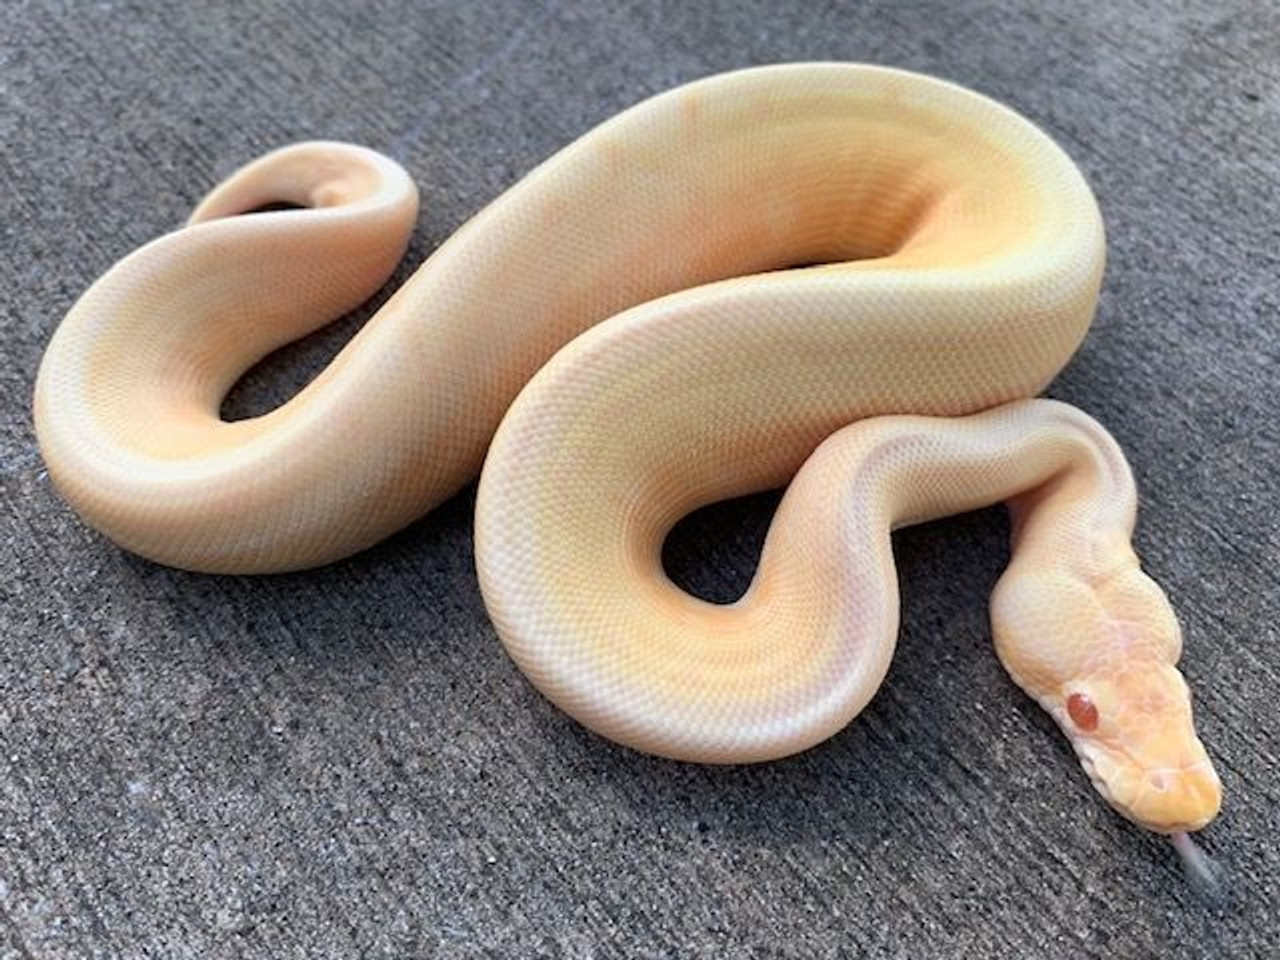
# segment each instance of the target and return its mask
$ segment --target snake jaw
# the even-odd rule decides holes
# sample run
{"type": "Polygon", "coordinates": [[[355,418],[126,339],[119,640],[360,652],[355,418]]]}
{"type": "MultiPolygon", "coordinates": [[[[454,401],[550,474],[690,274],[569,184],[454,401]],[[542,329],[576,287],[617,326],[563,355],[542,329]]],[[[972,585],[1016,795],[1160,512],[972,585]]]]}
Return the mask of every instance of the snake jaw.
{"type": "Polygon", "coordinates": [[[1124,768],[1110,761],[1082,760],[1082,764],[1095,788],[1112,807],[1137,825],[1154,832],[1169,834],[1193,832],[1206,826],[1219,812],[1221,800],[1221,784],[1208,758],[1183,768],[1159,768],[1143,770],[1135,767],[1124,768]]]}

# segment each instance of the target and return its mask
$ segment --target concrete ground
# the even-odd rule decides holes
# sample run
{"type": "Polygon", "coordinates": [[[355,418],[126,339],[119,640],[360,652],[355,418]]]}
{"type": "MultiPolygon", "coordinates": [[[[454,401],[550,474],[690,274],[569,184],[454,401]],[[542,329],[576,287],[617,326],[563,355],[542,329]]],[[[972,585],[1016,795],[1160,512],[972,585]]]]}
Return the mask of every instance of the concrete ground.
{"type": "MultiPolygon", "coordinates": [[[[1280,395],[1280,8],[1267,0],[993,3],[345,3],[159,4],[50,2],[8,4],[0,33],[0,326],[0,958],[123,957],[1272,957],[1280,955],[1279,729],[1280,395]],[[1006,678],[992,653],[984,603],[1006,555],[1006,521],[998,509],[908,531],[897,538],[905,607],[900,648],[886,685],[861,718],[825,745],[788,761],[737,770],[680,765],[634,754],[589,735],[542,699],[507,660],[484,613],[472,567],[470,493],[363,556],[309,573],[252,580],[176,573],[126,555],[81,525],[53,493],[33,442],[28,401],[41,349],[72,300],[110,263],[180,222],[214,180],[263,150],[304,137],[348,138],[392,153],[422,182],[425,212],[409,258],[415,264],[473,212],[557,147],[643,96],[726,67],[817,57],[873,61],[929,71],[986,91],[1042,124],[1084,167],[1110,226],[1110,264],[1095,331],[1050,392],[1099,417],[1126,447],[1142,488],[1138,549],[1181,613],[1199,725],[1225,783],[1226,809],[1201,839],[1233,879],[1229,902],[1214,909],[1188,890],[1169,845],[1125,823],[1097,799],[1050,720],[1006,678]]],[[[766,496],[704,512],[681,526],[668,551],[673,576],[709,596],[731,595],[746,582],[773,500],[766,496]]],[[[277,404],[329,358],[368,311],[258,367],[228,404],[240,415],[277,404]]]]}

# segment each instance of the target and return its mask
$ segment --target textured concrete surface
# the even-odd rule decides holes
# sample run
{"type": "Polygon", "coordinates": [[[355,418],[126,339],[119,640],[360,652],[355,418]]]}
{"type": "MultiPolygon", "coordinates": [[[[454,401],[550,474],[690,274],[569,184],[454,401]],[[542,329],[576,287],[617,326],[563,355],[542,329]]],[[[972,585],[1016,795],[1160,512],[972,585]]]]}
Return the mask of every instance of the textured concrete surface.
{"type": "MultiPolygon", "coordinates": [[[[1280,485],[1280,229],[1280,11],[1268,0],[1121,3],[469,4],[290,2],[161,5],[114,2],[7,4],[0,33],[0,325],[0,957],[1266,957],[1280,950],[1278,813],[1280,485]],[[900,649],[886,686],[859,721],[824,746],[789,761],[747,769],[700,769],[634,755],[590,736],[540,699],[504,656],[486,619],[472,570],[468,495],[362,557],[309,574],[255,580],[184,575],[126,556],[81,526],[52,493],[32,441],[28,399],[41,347],[75,296],[111,262],[179,222],[214,179],[271,146],[313,136],[348,138],[390,151],[424,184],[425,214],[410,257],[415,263],[469,215],[559,145],[644,95],[722,68],[805,57],[868,60],[922,69],[967,83],[1015,106],[1049,129],[1086,169],[1108,218],[1112,257],[1096,330],[1051,392],[1100,417],[1126,446],[1143,487],[1139,549],[1182,613],[1201,728],[1225,781],[1226,809],[1202,840],[1234,878],[1231,901],[1215,911],[1191,895],[1168,845],[1122,822],[1096,799],[1050,721],[1004,677],[990,648],[984,601],[1005,557],[1005,518],[994,510],[904,533],[897,540],[906,603],[900,649]]],[[[674,576],[710,596],[730,596],[745,583],[773,500],[766,496],[704,512],[682,526],[668,550],[674,576]]],[[[330,357],[365,313],[260,366],[227,404],[237,415],[277,404],[330,357]]]]}

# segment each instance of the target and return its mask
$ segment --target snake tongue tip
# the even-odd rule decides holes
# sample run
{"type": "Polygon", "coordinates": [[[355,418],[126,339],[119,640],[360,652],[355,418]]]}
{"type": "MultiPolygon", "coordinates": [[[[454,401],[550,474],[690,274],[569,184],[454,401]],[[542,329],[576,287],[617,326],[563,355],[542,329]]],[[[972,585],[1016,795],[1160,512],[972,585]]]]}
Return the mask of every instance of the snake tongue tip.
{"type": "Polygon", "coordinates": [[[1188,832],[1182,831],[1170,834],[1171,841],[1181,860],[1184,874],[1188,883],[1198,896],[1217,912],[1222,912],[1228,904],[1228,887],[1224,871],[1192,838],[1188,832]]]}

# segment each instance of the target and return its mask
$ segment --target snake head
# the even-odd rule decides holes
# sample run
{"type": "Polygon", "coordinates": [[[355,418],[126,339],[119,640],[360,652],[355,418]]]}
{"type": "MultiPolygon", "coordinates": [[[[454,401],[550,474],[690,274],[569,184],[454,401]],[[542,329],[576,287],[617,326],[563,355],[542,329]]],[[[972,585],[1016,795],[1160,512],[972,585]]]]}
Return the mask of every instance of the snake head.
{"type": "Polygon", "coordinates": [[[1221,802],[1221,785],[1193,724],[1190,689],[1175,665],[1182,651],[1182,634],[1178,620],[1161,588],[1139,568],[1136,556],[1115,550],[1119,562],[1103,575],[1080,575],[1066,562],[1042,556],[1012,563],[993,595],[992,619],[998,654],[1014,679],[1050,713],[1071,742],[1095,789],[1122,815],[1146,829],[1170,835],[1200,829],[1217,815],[1221,802]]]}
{"type": "Polygon", "coordinates": [[[1072,743],[1081,763],[1097,790],[1119,812],[1142,827],[1164,834],[1199,830],[1217,815],[1221,801],[1221,783],[1193,726],[1189,687],[1177,669],[1166,663],[1141,661],[1106,674],[1086,677],[1064,684],[1055,702],[1046,704],[1072,743]]]}

